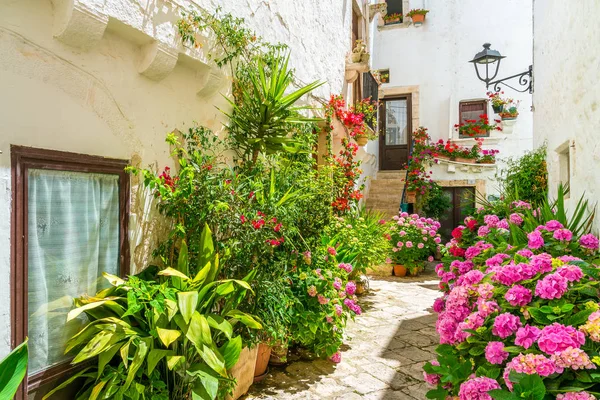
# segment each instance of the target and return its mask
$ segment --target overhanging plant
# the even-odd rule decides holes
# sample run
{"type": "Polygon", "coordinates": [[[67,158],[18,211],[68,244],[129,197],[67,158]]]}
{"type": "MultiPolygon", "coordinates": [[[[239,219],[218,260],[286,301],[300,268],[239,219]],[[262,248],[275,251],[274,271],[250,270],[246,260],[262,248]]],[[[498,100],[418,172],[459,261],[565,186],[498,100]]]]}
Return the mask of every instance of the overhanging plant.
{"type": "Polygon", "coordinates": [[[236,334],[236,325],[240,323],[252,329],[262,329],[261,324],[250,315],[240,311],[238,307],[251,289],[249,282],[253,279],[253,272],[243,280],[216,280],[220,268],[218,255],[214,249],[209,228],[205,226],[199,246],[202,250],[197,258],[198,272],[194,277],[189,276],[190,269],[186,244],[182,241],[177,264],[159,271],[155,266],[138,276],[132,276],[125,280],[105,273],[112,287],[99,292],[93,297],[83,297],[75,300],[76,308],[68,314],[69,321],[85,313],[89,321],[83,329],[68,341],[66,351],[76,353],[73,365],[97,358],[97,365],[83,370],[47,394],[44,398],[48,398],[78,378],[86,379],[77,398],[94,398],[133,399],[140,395],[168,394],[168,398],[213,400],[227,392],[234,383],[228,372],[238,360],[242,347],[242,337],[236,334]]]}
{"type": "Polygon", "coordinates": [[[12,399],[14,396],[26,374],[28,361],[28,341],[27,339],[14,349],[0,363],[0,399],[12,399]]]}

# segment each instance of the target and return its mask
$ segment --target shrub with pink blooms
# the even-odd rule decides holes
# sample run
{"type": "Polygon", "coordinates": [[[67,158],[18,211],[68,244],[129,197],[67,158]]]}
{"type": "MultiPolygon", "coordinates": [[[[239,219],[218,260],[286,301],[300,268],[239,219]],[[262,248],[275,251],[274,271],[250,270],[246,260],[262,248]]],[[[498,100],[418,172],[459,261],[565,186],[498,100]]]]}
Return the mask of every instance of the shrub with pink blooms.
{"type": "Polygon", "coordinates": [[[389,239],[392,246],[390,257],[393,263],[403,265],[413,274],[415,274],[422,270],[424,263],[434,255],[441,240],[439,232],[440,223],[430,218],[421,217],[416,214],[409,215],[408,213],[403,212],[393,218],[389,223],[389,239]]]}
{"type": "Polygon", "coordinates": [[[424,366],[429,382],[435,386],[428,394],[428,398],[444,400],[449,397],[463,399],[595,399],[594,394],[600,393],[600,299],[600,261],[598,253],[598,237],[575,225],[559,212],[543,217],[543,224],[532,216],[532,210],[527,203],[509,204],[504,215],[488,214],[485,209],[466,219],[464,225],[456,229],[451,240],[443,251],[446,255],[436,269],[444,295],[434,303],[434,310],[439,313],[436,328],[440,338],[437,360],[424,366]]]}

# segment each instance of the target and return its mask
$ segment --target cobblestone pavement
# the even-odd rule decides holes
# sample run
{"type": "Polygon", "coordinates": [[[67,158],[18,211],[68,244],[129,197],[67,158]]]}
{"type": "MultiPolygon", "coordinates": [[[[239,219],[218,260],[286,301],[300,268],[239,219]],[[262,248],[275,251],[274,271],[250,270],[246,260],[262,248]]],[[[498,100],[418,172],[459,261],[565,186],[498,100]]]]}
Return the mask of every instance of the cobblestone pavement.
{"type": "Polygon", "coordinates": [[[342,361],[337,365],[325,360],[298,360],[281,369],[272,368],[268,376],[263,382],[253,385],[245,400],[256,399],[331,399],[350,400],[355,399],[422,400],[429,389],[423,381],[422,366],[433,358],[433,353],[438,339],[435,330],[436,315],[431,309],[435,298],[440,296],[435,275],[428,274],[415,278],[371,278],[369,292],[360,298],[364,313],[348,324],[347,331],[349,338],[343,348],[342,361]]]}

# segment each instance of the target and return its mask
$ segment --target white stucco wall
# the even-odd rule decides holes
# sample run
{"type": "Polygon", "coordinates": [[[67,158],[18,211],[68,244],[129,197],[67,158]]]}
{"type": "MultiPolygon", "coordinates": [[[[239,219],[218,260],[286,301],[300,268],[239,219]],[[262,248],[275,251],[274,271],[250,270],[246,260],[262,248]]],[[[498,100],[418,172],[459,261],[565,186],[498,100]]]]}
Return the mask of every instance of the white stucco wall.
{"type": "MultiPolygon", "coordinates": [[[[596,89],[600,78],[600,48],[597,41],[600,36],[600,27],[597,22],[600,15],[600,5],[599,1],[579,2],[567,2],[555,0],[535,0],[534,19],[534,70],[535,82],[534,105],[534,140],[536,145],[548,143],[548,159],[550,195],[554,195],[561,176],[561,167],[556,149],[569,142],[570,147],[570,180],[571,194],[568,206],[573,209],[583,192],[592,203],[600,203],[600,142],[597,135],[600,130],[600,92],[596,89]],[[565,52],[557,43],[565,44],[569,50],[565,52]]],[[[600,226],[596,217],[596,229],[600,226]]]]}
{"type": "MultiPolygon", "coordinates": [[[[161,167],[170,163],[164,137],[173,128],[184,129],[195,121],[220,132],[223,117],[216,107],[225,104],[219,92],[228,92],[228,80],[209,61],[202,51],[190,51],[179,46],[175,24],[186,1],[100,0],[1,0],[0,6],[0,151],[0,240],[0,359],[10,348],[10,300],[9,296],[11,203],[10,144],[128,159],[139,155],[143,166],[154,162],[161,167]]],[[[324,98],[344,90],[344,59],[350,45],[351,1],[333,1],[309,0],[303,2],[244,0],[215,1],[204,0],[197,3],[211,10],[218,5],[240,17],[247,18],[247,24],[268,40],[288,43],[292,53],[291,62],[300,80],[307,83],[316,80],[328,82],[315,93],[324,98]]]]}
{"type": "MultiPolygon", "coordinates": [[[[383,90],[412,86],[417,86],[419,99],[416,111],[419,125],[425,126],[434,140],[459,137],[452,128],[458,121],[459,100],[486,98],[486,89],[484,83],[478,80],[472,64],[468,63],[482,48],[483,43],[490,42],[492,47],[508,57],[502,60],[497,79],[525,71],[532,62],[532,0],[508,0],[504,1],[486,0],[409,0],[410,8],[425,8],[430,10],[422,26],[377,27],[373,28],[373,69],[390,69],[390,83],[381,85],[383,90]]],[[[510,134],[498,134],[496,139],[488,141],[489,147],[500,149],[500,157],[518,155],[532,148],[532,128],[531,95],[518,93],[509,89],[504,89],[504,97],[510,97],[521,101],[518,120],[510,134]]],[[[373,143],[370,148],[376,153],[377,144],[373,143]]],[[[457,171],[455,179],[462,179],[457,171]]],[[[490,105],[489,116],[493,115],[490,105]]]]}

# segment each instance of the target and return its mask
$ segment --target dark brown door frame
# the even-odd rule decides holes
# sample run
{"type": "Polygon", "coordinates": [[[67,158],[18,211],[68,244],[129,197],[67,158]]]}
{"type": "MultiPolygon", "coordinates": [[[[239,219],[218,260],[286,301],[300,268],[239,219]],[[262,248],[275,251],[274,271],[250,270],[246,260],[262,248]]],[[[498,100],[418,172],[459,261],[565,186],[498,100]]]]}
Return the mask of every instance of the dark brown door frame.
{"type": "Polygon", "coordinates": [[[380,126],[379,133],[379,170],[387,170],[384,164],[385,152],[386,147],[391,148],[406,148],[407,157],[406,162],[408,162],[408,155],[410,154],[412,143],[412,94],[407,94],[388,96],[383,97],[380,102],[379,115],[380,126]],[[407,144],[405,145],[386,146],[385,138],[387,119],[385,108],[385,102],[392,100],[400,100],[405,98],[407,101],[407,123],[408,127],[407,144]]]}
{"type": "MultiPolygon", "coordinates": [[[[113,174],[119,176],[119,216],[120,222],[119,247],[120,274],[124,276],[129,273],[129,252],[128,231],[130,187],[129,174],[123,170],[130,163],[126,160],[112,159],[102,157],[11,145],[11,174],[12,196],[11,227],[11,276],[10,280],[11,312],[11,347],[13,348],[22,343],[27,335],[28,311],[28,260],[28,210],[27,206],[28,190],[27,169],[32,168],[66,171],[113,174]]],[[[27,375],[14,399],[23,400],[27,398],[27,394],[43,385],[56,379],[73,368],[69,362],[65,362],[29,377],[27,375]]]]}

